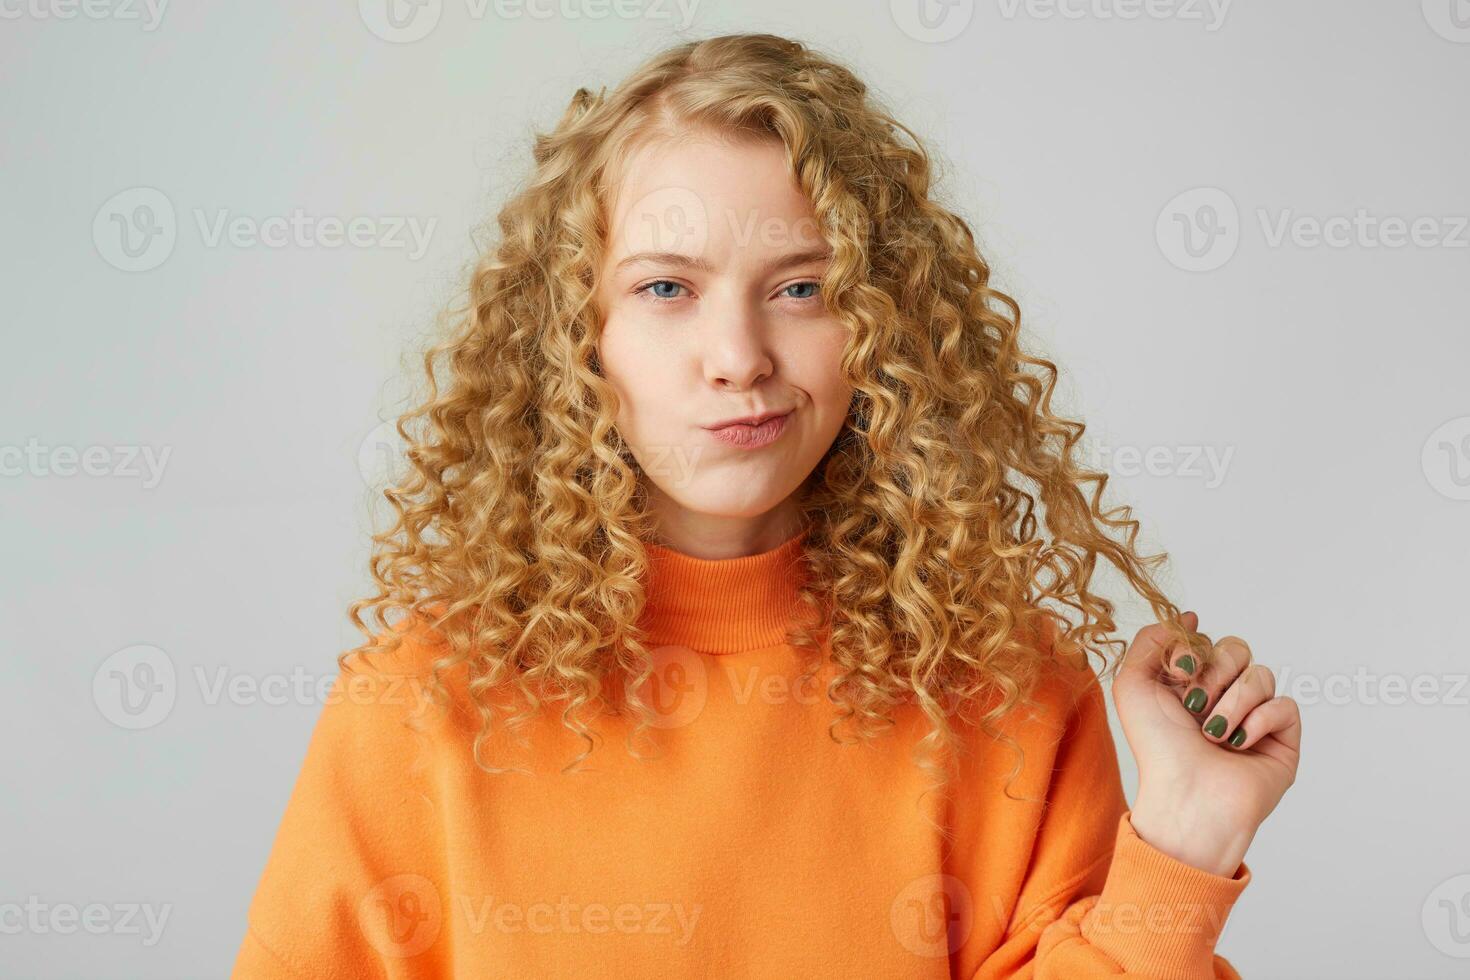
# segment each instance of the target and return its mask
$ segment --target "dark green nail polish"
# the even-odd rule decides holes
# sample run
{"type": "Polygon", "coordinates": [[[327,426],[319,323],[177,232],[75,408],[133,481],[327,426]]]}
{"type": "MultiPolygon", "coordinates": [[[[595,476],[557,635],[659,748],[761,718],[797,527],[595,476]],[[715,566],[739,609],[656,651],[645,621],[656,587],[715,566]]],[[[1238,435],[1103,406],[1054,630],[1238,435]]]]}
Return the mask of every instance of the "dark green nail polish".
{"type": "Polygon", "coordinates": [[[1192,713],[1198,713],[1203,711],[1208,699],[1206,692],[1202,688],[1196,687],[1189,691],[1184,702],[1185,707],[1192,713]]]}
{"type": "Polygon", "coordinates": [[[1227,727],[1227,721],[1223,716],[1216,714],[1205,725],[1203,729],[1205,733],[1212,737],[1219,738],[1225,734],[1227,727]]]}
{"type": "Polygon", "coordinates": [[[1243,727],[1237,729],[1230,737],[1228,741],[1231,746],[1236,747],[1240,747],[1244,742],[1247,737],[1243,727]]]}
{"type": "Polygon", "coordinates": [[[1176,666],[1188,673],[1192,674],[1196,668],[1196,663],[1192,656],[1186,654],[1180,657],[1176,662],[1176,666]]]}

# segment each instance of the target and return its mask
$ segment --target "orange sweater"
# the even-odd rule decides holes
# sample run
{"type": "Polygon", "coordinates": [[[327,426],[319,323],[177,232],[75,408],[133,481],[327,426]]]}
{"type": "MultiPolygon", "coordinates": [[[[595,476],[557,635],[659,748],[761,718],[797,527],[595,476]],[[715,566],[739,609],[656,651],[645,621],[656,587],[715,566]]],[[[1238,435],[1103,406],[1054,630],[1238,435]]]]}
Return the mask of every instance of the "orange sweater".
{"type": "Polygon", "coordinates": [[[828,737],[823,681],[798,685],[799,654],[781,642],[801,573],[801,534],[767,553],[727,560],[700,560],[656,545],[645,618],[662,664],[650,695],[659,703],[658,758],[640,763],[622,745],[630,721],[604,714],[595,722],[602,741],[579,773],[557,771],[584,747],[551,712],[533,724],[528,752],[497,739],[486,758],[498,766],[511,759],[537,773],[489,775],[466,755],[478,723],[457,687],[455,713],[421,713],[418,735],[400,724],[420,688],[412,680],[436,652],[425,629],[392,661],[339,676],[318,721],[253,902],[233,975],[238,978],[731,978],[1117,978],[1239,978],[1213,949],[1231,907],[1251,877],[1243,863],[1232,878],[1197,870],[1148,845],[1132,831],[1101,689],[1092,671],[1050,670],[1033,699],[1001,724],[1026,751],[1010,795],[1046,799],[1046,805],[1008,798],[1003,788],[1016,756],[972,727],[952,791],[917,799],[926,779],[909,754],[928,726],[917,709],[900,709],[897,727],[867,743],[839,744],[828,737]]]}

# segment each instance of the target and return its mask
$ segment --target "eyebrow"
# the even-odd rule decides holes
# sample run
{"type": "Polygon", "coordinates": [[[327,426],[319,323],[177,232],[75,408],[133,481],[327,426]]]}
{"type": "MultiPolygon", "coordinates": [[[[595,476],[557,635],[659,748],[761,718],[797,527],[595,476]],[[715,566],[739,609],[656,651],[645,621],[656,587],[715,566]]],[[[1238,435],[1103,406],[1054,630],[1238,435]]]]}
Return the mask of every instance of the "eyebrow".
{"type": "MultiPolygon", "coordinates": [[[[631,254],[618,262],[613,271],[620,271],[625,267],[637,263],[666,264],[706,272],[714,271],[709,262],[701,257],[666,251],[646,251],[631,254]]],[[[829,259],[834,255],[829,248],[819,248],[780,256],[767,263],[762,272],[766,274],[829,259]]]]}

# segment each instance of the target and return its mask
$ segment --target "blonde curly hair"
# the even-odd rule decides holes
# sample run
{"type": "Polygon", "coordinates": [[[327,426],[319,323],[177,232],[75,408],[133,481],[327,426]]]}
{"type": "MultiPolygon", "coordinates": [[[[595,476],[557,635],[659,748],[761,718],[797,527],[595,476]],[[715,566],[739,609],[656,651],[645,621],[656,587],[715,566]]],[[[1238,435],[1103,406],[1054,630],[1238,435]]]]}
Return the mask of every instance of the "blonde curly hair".
{"type": "Polygon", "coordinates": [[[1101,656],[1121,652],[1110,602],[1090,589],[1099,557],[1113,565],[1204,663],[1211,659],[1208,638],[1188,630],[1149,573],[1166,555],[1139,556],[1130,508],[1101,509],[1108,476],[1082,466],[1077,448],[1085,426],[1052,413],[1056,365],[1021,349],[1019,304],[999,290],[966,222],[930,199],[931,159],[916,136],[878,107],[856,75],[801,43],[769,34],[734,34],[680,44],[652,57],[610,93],[579,89],[553,131],[534,135],[534,172],[498,214],[499,242],[476,263],[449,337],[423,354],[428,395],[396,422],[412,472],[384,493],[396,515],[392,529],[376,534],[370,568],[378,593],[351,603],[348,615],[369,641],[340,657],[341,667],[404,642],[400,619],[427,624],[441,646],[430,685],[442,702],[444,672],[461,666],[481,724],[472,757],[489,772],[481,748],[497,723],[517,731],[546,704],[561,704],[561,722],[587,744],[566,768],[576,767],[597,745],[585,712],[604,706],[636,717],[627,749],[653,720],[638,693],[654,666],[636,623],[644,606],[649,522],[645,484],[614,424],[618,402],[596,359],[601,319],[592,294],[606,244],[606,206],[620,167],[637,146],[701,129],[782,143],[834,255],[820,288],[828,309],[851,330],[843,367],[855,391],[846,425],[802,488],[807,567],[800,603],[812,616],[792,626],[788,642],[814,656],[825,637],[833,669],[831,737],[847,722],[864,739],[891,727],[898,706],[913,703],[931,722],[915,760],[933,772],[953,738],[953,708],[999,694],[977,721],[986,728],[1031,695],[1041,668],[1061,650],[1101,656]]]}

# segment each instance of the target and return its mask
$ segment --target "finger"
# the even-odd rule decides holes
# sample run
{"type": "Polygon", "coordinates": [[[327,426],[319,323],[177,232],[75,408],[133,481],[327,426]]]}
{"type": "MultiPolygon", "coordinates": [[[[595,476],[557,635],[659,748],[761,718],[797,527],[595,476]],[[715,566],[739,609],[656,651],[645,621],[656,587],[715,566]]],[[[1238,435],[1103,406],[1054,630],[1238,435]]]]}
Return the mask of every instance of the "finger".
{"type": "Polygon", "coordinates": [[[1169,671],[1168,662],[1176,644],[1175,636],[1165,623],[1155,623],[1140,630],[1128,648],[1113,685],[1134,686],[1153,685],[1169,671]]]}
{"type": "Polygon", "coordinates": [[[1209,708],[1215,704],[1228,686],[1233,683],[1251,660],[1251,650],[1242,638],[1227,636],[1214,644],[1212,662],[1203,669],[1193,685],[1183,692],[1184,707],[1195,715],[1205,717],[1209,708]]]}
{"type": "Polygon", "coordinates": [[[1293,698],[1282,695],[1267,700],[1245,714],[1236,727],[1246,733],[1237,749],[1242,750],[1248,749],[1267,736],[1272,735],[1285,746],[1297,752],[1300,748],[1301,724],[1299,707],[1293,698]]]}
{"type": "Polygon", "coordinates": [[[1248,665],[1222,695],[1201,729],[1207,738],[1217,743],[1225,741],[1227,737],[1238,740],[1231,747],[1242,747],[1244,736],[1236,723],[1259,705],[1270,699],[1274,695],[1276,682],[1273,672],[1263,664],[1253,663],[1248,665]]]}
{"type": "MultiPolygon", "coordinates": [[[[1186,643],[1177,640],[1167,653],[1165,674],[1172,685],[1182,687],[1189,684],[1199,669],[1199,663],[1194,650],[1186,643]]],[[[1189,630],[1193,632],[1198,631],[1198,615],[1191,611],[1181,614],[1180,621],[1189,630]]]]}

